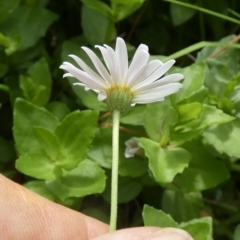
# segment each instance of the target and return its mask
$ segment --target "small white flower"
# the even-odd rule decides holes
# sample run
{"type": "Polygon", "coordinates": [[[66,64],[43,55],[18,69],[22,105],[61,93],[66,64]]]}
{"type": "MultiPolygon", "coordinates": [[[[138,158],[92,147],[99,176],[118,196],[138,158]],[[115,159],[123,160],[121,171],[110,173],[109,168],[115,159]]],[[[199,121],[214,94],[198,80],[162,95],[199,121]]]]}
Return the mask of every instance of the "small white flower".
{"type": "Polygon", "coordinates": [[[140,150],[140,146],[138,141],[134,138],[132,138],[128,140],[125,143],[126,147],[124,155],[127,158],[134,157],[135,154],[140,150]]]}
{"type": "Polygon", "coordinates": [[[153,60],[149,62],[149,58],[148,47],[142,43],[137,49],[129,66],[128,61],[128,56],[126,44],[123,39],[118,37],[116,41],[115,51],[107,45],[101,46],[95,46],[101,51],[106,67],[104,65],[93,51],[86,47],[82,47],[93,63],[96,69],[92,70],[85,62],[75,55],[68,55],[76,61],[80,68],[75,67],[74,65],[68,62],[64,62],[59,68],[66,70],[68,73],[64,74],[64,77],[76,77],[81,83],[74,83],[83,87],[87,90],[91,89],[98,94],[98,101],[106,100],[111,111],[116,109],[121,111],[136,104],[144,104],[159,101],[163,101],[165,97],[178,91],[183,85],[176,82],[184,78],[183,74],[176,73],[162,77],[174,64],[176,60],[170,60],[164,63],[158,60],[153,60]]]}

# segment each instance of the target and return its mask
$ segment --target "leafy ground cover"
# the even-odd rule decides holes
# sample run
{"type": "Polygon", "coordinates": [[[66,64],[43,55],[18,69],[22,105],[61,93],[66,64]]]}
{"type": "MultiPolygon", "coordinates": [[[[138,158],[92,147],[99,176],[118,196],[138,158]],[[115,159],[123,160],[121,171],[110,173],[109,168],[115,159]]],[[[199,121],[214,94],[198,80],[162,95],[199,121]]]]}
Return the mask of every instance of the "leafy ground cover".
{"type": "Polygon", "coordinates": [[[165,61],[174,57],[178,62],[171,72],[180,72],[185,76],[181,91],[161,102],[144,105],[138,105],[122,116],[120,134],[119,199],[119,228],[143,225],[170,226],[185,229],[197,240],[236,240],[240,239],[240,197],[239,193],[240,151],[240,52],[239,38],[240,16],[240,3],[235,0],[222,0],[218,2],[205,0],[192,1],[156,0],[113,0],[109,1],[81,0],[60,1],[56,0],[0,0],[0,172],[8,177],[47,198],[106,222],[109,218],[111,151],[111,116],[104,102],[98,102],[94,93],[72,85],[75,79],[62,79],[63,71],[58,68],[63,61],[70,61],[68,54],[78,55],[89,64],[89,60],[80,47],[87,46],[99,54],[93,45],[106,43],[113,46],[117,35],[127,40],[130,57],[140,42],[148,45],[153,59],[165,61]],[[134,157],[124,158],[125,142],[133,137],[140,147],[134,157]]]}

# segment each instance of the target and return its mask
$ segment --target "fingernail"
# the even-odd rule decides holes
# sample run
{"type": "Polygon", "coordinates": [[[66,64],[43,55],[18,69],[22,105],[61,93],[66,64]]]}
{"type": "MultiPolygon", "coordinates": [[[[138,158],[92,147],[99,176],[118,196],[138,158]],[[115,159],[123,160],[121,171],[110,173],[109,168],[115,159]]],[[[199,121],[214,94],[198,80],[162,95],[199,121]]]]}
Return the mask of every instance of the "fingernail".
{"type": "Polygon", "coordinates": [[[180,229],[172,228],[164,228],[156,232],[147,238],[146,240],[195,240],[185,231],[180,229]]]}

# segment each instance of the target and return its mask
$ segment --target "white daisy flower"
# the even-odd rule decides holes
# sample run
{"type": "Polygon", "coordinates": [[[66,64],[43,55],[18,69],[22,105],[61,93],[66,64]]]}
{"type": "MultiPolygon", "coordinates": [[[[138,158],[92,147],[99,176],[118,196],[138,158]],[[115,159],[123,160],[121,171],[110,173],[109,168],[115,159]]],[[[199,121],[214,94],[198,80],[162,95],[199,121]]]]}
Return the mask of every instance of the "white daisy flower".
{"type": "Polygon", "coordinates": [[[148,46],[141,44],[137,49],[130,64],[128,64],[128,56],[126,44],[123,39],[118,37],[116,41],[116,45],[115,50],[107,45],[101,46],[95,46],[100,50],[106,66],[102,63],[95,53],[90,49],[86,47],[82,47],[91,60],[95,68],[95,71],[90,68],[85,62],[75,55],[68,55],[76,61],[80,68],[76,67],[72,64],[68,62],[64,62],[60,67],[68,72],[63,77],[75,77],[81,82],[73,84],[82,86],[87,90],[91,89],[98,94],[98,100],[101,101],[106,100],[110,110],[126,111],[130,106],[134,106],[136,104],[144,104],[159,101],[163,101],[165,97],[178,91],[183,86],[178,81],[184,78],[183,74],[175,73],[162,77],[174,64],[176,60],[170,60],[164,63],[158,60],[149,61],[149,57],[148,46]]]}

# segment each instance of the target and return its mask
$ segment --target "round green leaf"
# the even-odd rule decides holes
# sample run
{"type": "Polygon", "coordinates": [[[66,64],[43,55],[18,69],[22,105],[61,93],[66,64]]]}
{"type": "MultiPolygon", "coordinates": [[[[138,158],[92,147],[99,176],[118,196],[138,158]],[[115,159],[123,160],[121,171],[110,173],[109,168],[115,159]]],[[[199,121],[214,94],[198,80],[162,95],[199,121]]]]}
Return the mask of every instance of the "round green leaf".
{"type": "Polygon", "coordinates": [[[167,183],[172,182],[172,181],[176,175],[177,174],[183,172],[183,170],[188,166],[190,159],[191,161],[191,156],[189,152],[182,148],[163,148],[157,143],[149,139],[143,138],[139,138],[140,145],[145,151],[145,152],[149,159],[149,167],[151,171],[153,174],[154,179],[159,183],[167,183]]]}
{"type": "Polygon", "coordinates": [[[174,221],[170,215],[165,213],[161,210],[158,210],[154,208],[147,205],[144,205],[143,214],[142,212],[144,224],[145,226],[149,226],[168,227],[174,227],[174,228],[178,227],[178,224],[174,221]]]}
{"type": "Polygon", "coordinates": [[[53,161],[46,155],[42,152],[34,153],[28,153],[21,156],[16,162],[16,168],[21,172],[29,176],[39,179],[44,179],[49,180],[54,179],[61,175],[61,169],[57,166],[56,166],[54,161],[53,161]]]}
{"type": "Polygon", "coordinates": [[[86,153],[94,137],[97,125],[98,115],[97,111],[86,110],[81,112],[77,111],[71,113],[64,118],[64,119],[56,129],[55,132],[57,138],[60,145],[60,153],[58,161],[59,165],[69,170],[77,166],[79,162],[83,160],[86,153]]]}
{"type": "Polygon", "coordinates": [[[162,203],[162,207],[163,211],[171,215],[176,221],[181,222],[188,221],[192,219],[201,217],[201,212],[203,208],[203,202],[201,193],[199,192],[184,193],[179,191],[165,190],[163,194],[162,203]]]}
{"type": "Polygon", "coordinates": [[[220,154],[225,153],[231,157],[235,157],[237,161],[240,157],[240,147],[239,149],[240,141],[240,120],[238,119],[231,122],[213,127],[210,128],[203,133],[203,135],[206,141],[216,149],[220,154]]]}
{"type": "Polygon", "coordinates": [[[194,239],[195,240],[213,240],[212,235],[212,218],[208,217],[205,217],[203,218],[191,220],[190,222],[180,224],[180,227],[184,230],[188,232],[194,239]]]}
{"type": "Polygon", "coordinates": [[[55,195],[62,200],[71,197],[81,197],[89,195],[96,193],[100,193],[104,190],[106,177],[103,170],[99,166],[99,165],[90,160],[86,159],[79,163],[77,167],[68,172],[66,172],[64,176],[52,181],[48,181],[46,184],[47,188],[55,195]]]}
{"type": "Polygon", "coordinates": [[[14,110],[14,125],[13,129],[14,133],[14,137],[16,144],[17,149],[20,155],[22,155],[28,152],[38,152],[41,147],[33,131],[33,127],[41,127],[45,128],[51,132],[53,132],[58,124],[58,120],[49,112],[43,108],[38,107],[20,98],[15,101],[14,110]]]}
{"type": "Polygon", "coordinates": [[[216,160],[214,156],[209,153],[200,141],[193,141],[185,144],[183,146],[187,151],[191,153],[192,159],[190,163],[188,168],[186,168],[182,174],[178,174],[174,180],[178,186],[183,190],[188,191],[200,191],[214,187],[223,182],[229,178],[229,172],[227,168],[220,160],[216,160]]]}

